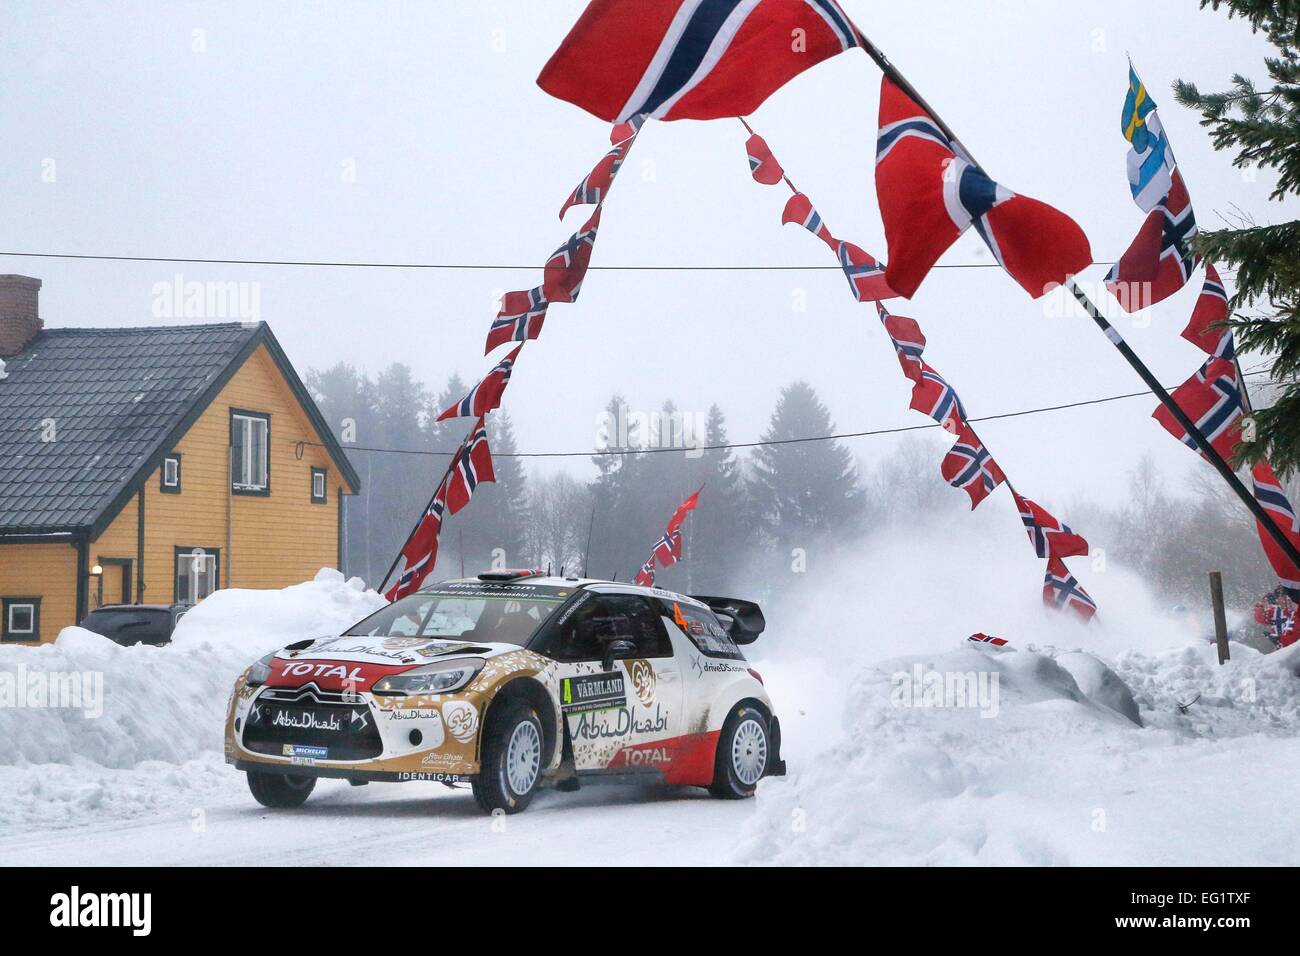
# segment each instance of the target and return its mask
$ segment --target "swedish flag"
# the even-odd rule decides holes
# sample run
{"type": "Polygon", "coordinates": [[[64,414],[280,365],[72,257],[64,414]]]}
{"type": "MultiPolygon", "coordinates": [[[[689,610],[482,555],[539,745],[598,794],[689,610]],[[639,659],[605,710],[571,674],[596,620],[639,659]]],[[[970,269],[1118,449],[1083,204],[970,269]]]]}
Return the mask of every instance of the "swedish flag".
{"type": "Polygon", "coordinates": [[[1156,105],[1130,63],[1129,78],[1129,89],[1124,103],[1121,127],[1125,138],[1140,154],[1149,148],[1151,136],[1145,118],[1156,109],[1156,105]]]}

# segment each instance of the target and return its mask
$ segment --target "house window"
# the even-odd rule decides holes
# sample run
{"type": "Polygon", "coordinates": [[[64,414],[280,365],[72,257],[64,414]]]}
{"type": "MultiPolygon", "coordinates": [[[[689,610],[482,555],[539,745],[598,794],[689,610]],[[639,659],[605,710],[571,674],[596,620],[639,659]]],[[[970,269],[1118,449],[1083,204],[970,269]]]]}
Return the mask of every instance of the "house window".
{"type": "Polygon", "coordinates": [[[269,495],[269,462],[268,457],[270,416],[261,413],[231,410],[231,475],[232,491],[237,494],[269,495]]]}
{"type": "Polygon", "coordinates": [[[219,549],[208,549],[193,547],[175,547],[175,564],[176,572],[174,601],[178,604],[195,604],[209,595],[218,588],[219,574],[219,549]]]}
{"type": "Polygon", "coordinates": [[[0,638],[7,642],[32,642],[39,641],[39,626],[40,598],[15,597],[3,599],[0,605],[3,617],[0,621],[0,638]]]}
{"type": "Polygon", "coordinates": [[[311,467],[311,503],[325,503],[327,499],[326,496],[326,470],[323,468],[311,467]]]}
{"type": "Polygon", "coordinates": [[[181,456],[177,454],[170,454],[164,457],[161,473],[160,491],[164,493],[177,494],[181,493],[181,456]]]}

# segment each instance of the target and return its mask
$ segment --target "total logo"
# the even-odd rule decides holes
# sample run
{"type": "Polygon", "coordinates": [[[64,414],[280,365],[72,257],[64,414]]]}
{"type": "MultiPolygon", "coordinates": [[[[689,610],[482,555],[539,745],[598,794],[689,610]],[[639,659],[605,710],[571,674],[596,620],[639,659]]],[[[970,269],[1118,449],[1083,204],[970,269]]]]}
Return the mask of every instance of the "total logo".
{"type": "Polygon", "coordinates": [[[622,751],[623,764],[630,767],[645,766],[654,766],[673,762],[671,749],[664,747],[653,747],[640,749],[627,748],[622,751]]]}
{"type": "Polygon", "coordinates": [[[282,668],[281,677],[287,677],[337,678],[346,682],[360,682],[362,679],[359,667],[349,668],[343,665],[327,663],[296,662],[287,664],[282,668]]]}

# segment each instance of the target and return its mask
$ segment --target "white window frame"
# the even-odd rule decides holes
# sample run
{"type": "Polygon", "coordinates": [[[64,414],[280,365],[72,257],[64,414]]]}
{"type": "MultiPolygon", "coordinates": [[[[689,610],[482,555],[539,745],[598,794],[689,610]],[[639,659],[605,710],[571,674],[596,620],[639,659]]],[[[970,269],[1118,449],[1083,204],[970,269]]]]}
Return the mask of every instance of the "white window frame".
{"type": "Polygon", "coordinates": [[[177,552],[175,571],[177,585],[175,591],[178,603],[196,604],[221,587],[217,577],[218,552],[198,548],[177,552]],[[186,597],[182,600],[179,583],[183,568],[188,584],[186,597]],[[199,594],[201,581],[209,586],[204,594],[199,594]],[[202,569],[197,569],[199,564],[205,565],[202,569]]]}
{"type": "Polygon", "coordinates": [[[35,603],[29,602],[25,603],[10,603],[7,608],[8,616],[6,631],[10,635],[35,635],[37,631],[37,607],[35,603]],[[14,626],[14,612],[20,609],[26,609],[30,615],[30,627],[21,629],[14,626]]]}
{"type": "Polygon", "coordinates": [[[265,492],[269,490],[269,416],[231,412],[232,427],[239,427],[242,432],[243,461],[232,462],[232,490],[243,492],[265,492]],[[252,450],[259,444],[262,452],[260,474],[254,474],[256,458],[252,450]],[[254,440],[259,430],[260,425],[260,439],[254,440]],[[240,480],[233,479],[236,472],[240,480]]]}
{"type": "Polygon", "coordinates": [[[180,458],[168,455],[164,459],[162,484],[168,488],[179,488],[180,484],[180,458]]]}
{"type": "Polygon", "coordinates": [[[313,468],[311,472],[311,501],[314,503],[325,503],[327,499],[327,474],[325,470],[313,468]],[[319,480],[319,492],[317,489],[317,483],[319,480]]]}

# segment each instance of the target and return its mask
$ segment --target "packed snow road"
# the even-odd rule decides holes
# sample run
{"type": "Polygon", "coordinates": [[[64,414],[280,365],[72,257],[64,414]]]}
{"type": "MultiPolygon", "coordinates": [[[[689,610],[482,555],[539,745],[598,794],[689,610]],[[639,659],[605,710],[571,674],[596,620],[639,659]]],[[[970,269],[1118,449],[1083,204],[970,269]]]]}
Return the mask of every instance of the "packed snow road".
{"type": "Polygon", "coordinates": [[[490,817],[480,811],[468,791],[451,791],[439,784],[413,783],[351,787],[342,781],[322,781],[307,805],[297,811],[270,811],[254,803],[237,772],[230,770],[231,790],[207,803],[131,820],[86,821],[74,829],[4,835],[0,857],[4,865],[112,866],[117,865],[253,866],[491,864],[703,865],[727,862],[755,802],[719,801],[701,790],[616,787],[589,788],[577,793],[543,792],[523,815],[490,817]]]}

